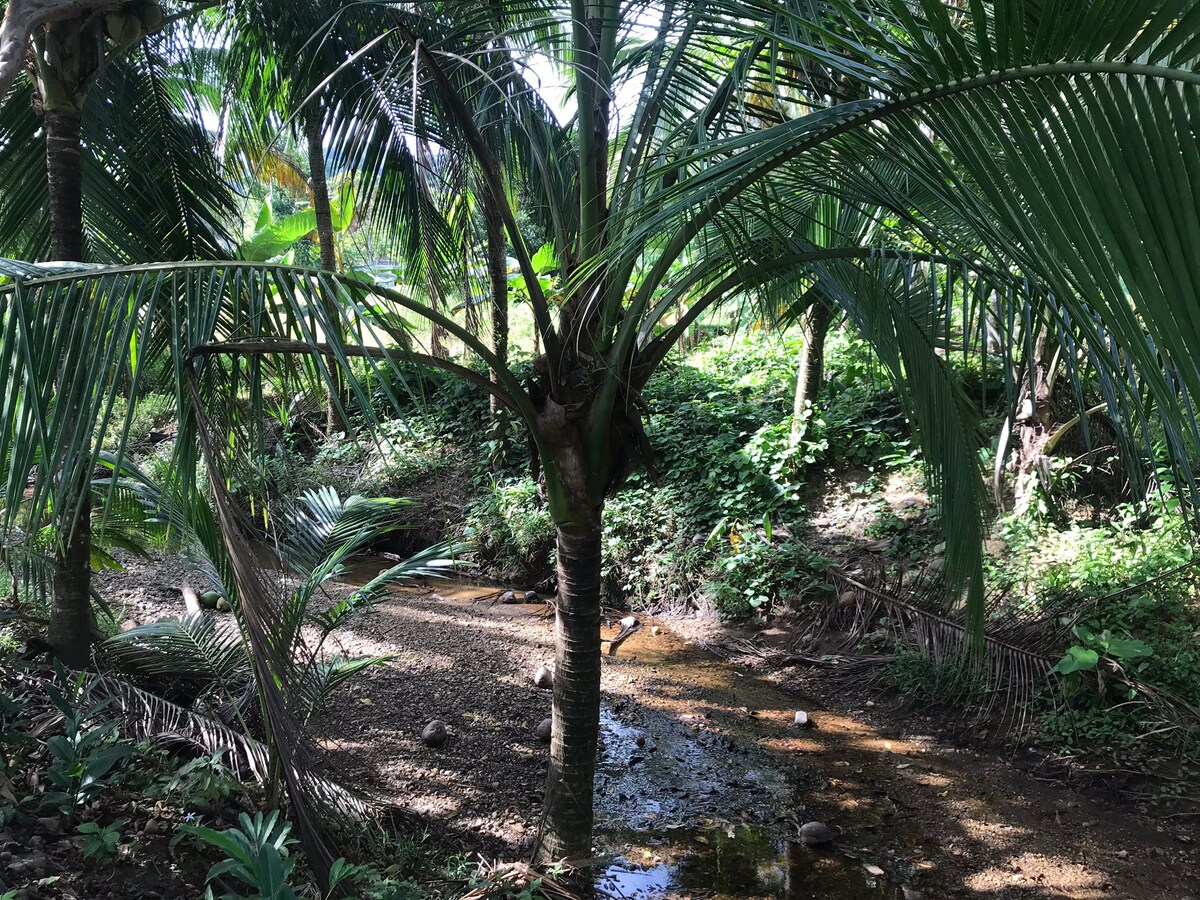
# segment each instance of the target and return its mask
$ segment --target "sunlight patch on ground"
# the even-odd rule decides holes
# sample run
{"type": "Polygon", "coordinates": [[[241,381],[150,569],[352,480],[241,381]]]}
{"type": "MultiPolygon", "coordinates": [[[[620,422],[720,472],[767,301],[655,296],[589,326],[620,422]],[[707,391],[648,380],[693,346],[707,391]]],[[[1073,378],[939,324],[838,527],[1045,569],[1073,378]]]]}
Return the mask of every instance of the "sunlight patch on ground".
{"type": "Polygon", "coordinates": [[[1004,866],[992,866],[966,878],[964,883],[967,888],[980,893],[1002,893],[1014,887],[1026,890],[1033,889],[1046,896],[1057,896],[1064,891],[1077,900],[1089,900],[1111,897],[1111,886],[1103,877],[1061,857],[1032,854],[1022,854],[1011,858],[1004,866]],[[1039,874],[1027,875],[1026,870],[1039,874]]]}

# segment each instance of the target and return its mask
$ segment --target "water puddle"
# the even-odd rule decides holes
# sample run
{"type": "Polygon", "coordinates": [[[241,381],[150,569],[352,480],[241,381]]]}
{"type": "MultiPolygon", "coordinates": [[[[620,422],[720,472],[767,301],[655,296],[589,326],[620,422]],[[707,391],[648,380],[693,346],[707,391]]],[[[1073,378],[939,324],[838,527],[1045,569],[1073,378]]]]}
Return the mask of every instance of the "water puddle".
{"type": "Polygon", "coordinates": [[[741,758],[734,754],[731,742],[724,734],[705,727],[701,716],[694,722],[628,703],[616,707],[605,704],[601,711],[602,751],[597,765],[596,800],[598,825],[629,831],[676,829],[727,820],[733,808],[741,821],[765,822],[780,808],[788,788],[782,775],[761,765],[761,760],[741,758]]]}
{"type": "Polygon", "coordinates": [[[668,837],[616,832],[602,836],[613,861],[598,873],[596,887],[610,897],[637,900],[704,897],[713,900],[817,900],[822,897],[843,900],[890,900],[903,897],[902,889],[882,876],[874,876],[856,859],[833,852],[816,851],[792,841],[778,841],[762,828],[740,825],[705,830],[681,831],[668,837]]]}

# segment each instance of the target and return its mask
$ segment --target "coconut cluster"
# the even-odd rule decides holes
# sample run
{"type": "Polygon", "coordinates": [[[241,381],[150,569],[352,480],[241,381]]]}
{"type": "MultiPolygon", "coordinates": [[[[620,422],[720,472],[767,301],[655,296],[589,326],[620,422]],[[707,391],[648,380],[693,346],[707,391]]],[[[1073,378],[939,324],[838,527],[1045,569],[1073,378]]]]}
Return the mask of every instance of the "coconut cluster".
{"type": "Polygon", "coordinates": [[[151,2],[134,2],[126,4],[119,9],[106,15],[104,21],[106,34],[115,42],[122,45],[132,45],[147,35],[153,34],[161,30],[164,24],[164,17],[161,7],[151,0],[151,2]]]}

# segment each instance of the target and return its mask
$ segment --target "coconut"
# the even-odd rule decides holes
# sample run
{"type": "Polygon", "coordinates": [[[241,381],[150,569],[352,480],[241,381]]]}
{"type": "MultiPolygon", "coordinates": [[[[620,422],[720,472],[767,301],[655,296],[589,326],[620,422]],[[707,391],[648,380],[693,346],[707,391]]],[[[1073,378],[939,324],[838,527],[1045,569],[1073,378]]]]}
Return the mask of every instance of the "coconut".
{"type": "Polygon", "coordinates": [[[423,729],[421,735],[421,740],[428,747],[433,748],[437,748],[443,745],[447,739],[448,733],[445,724],[439,720],[432,720],[423,729]]]}

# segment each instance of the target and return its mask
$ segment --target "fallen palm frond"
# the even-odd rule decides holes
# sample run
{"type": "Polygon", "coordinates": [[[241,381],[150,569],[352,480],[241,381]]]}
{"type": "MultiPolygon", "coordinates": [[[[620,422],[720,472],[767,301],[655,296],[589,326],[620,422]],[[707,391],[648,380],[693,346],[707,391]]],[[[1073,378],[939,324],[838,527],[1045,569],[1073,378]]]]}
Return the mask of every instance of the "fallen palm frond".
{"type": "Polygon", "coordinates": [[[1006,612],[1002,597],[989,601],[989,620],[981,654],[974,653],[964,611],[947,607],[944,592],[934,578],[921,580],[906,587],[902,580],[874,587],[843,573],[835,573],[837,611],[824,626],[838,625],[840,649],[849,650],[870,636],[876,649],[895,647],[898,651],[915,653],[929,660],[940,677],[945,672],[956,683],[948,684],[943,678],[938,694],[947,701],[971,699],[970,715],[976,723],[995,719],[999,727],[1020,729],[1026,726],[1038,692],[1060,656],[1065,634],[1069,634],[1069,623],[1055,613],[1028,617],[1006,612]]]}
{"type": "MultiPolygon", "coordinates": [[[[494,900],[516,896],[539,898],[543,900],[581,900],[585,895],[570,887],[562,874],[549,874],[556,869],[540,870],[526,863],[512,863],[490,862],[480,859],[479,874],[485,881],[462,896],[459,900],[494,900]]],[[[588,896],[605,896],[600,892],[592,889],[588,896]]]]}
{"type": "MultiPolygon", "coordinates": [[[[1108,602],[1200,565],[1200,560],[1193,560],[1091,601],[1067,593],[1041,601],[1036,610],[1025,609],[1004,593],[988,598],[988,628],[981,653],[975,654],[963,607],[951,604],[936,576],[907,580],[903,574],[854,577],[844,572],[833,572],[834,594],[806,632],[795,639],[789,649],[766,650],[748,641],[726,642],[712,649],[726,657],[760,662],[777,667],[797,665],[829,667],[834,677],[857,681],[884,679],[905,656],[925,660],[925,698],[958,708],[973,726],[988,726],[998,734],[1027,729],[1065,648],[1073,642],[1072,627],[1108,602]]],[[[1152,733],[1200,729],[1200,711],[1186,700],[1127,673],[1115,660],[1106,660],[1110,678],[1127,684],[1134,692],[1135,702],[1153,709],[1160,724],[1152,733]]]]}

